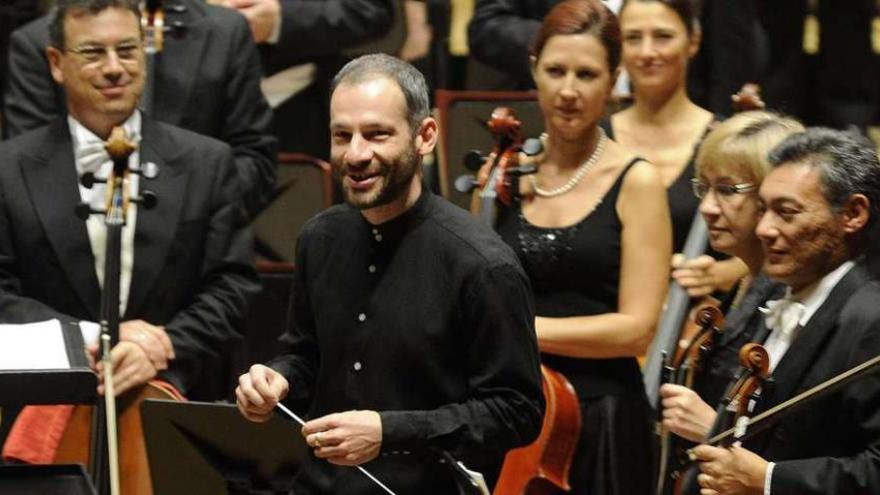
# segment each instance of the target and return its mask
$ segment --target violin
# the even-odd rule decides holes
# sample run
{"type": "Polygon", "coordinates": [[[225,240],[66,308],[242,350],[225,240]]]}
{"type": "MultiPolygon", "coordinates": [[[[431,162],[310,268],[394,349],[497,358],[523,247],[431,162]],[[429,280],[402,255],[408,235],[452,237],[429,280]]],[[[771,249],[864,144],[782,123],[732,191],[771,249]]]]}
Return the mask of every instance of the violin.
{"type": "MultiPolygon", "coordinates": [[[[724,316],[716,301],[713,300],[695,310],[695,316],[686,323],[681,335],[681,339],[674,353],[668,356],[663,372],[664,376],[662,381],[692,388],[696,375],[701,369],[706,357],[712,349],[714,338],[721,334],[724,324],[724,316]]],[[[677,467],[669,468],[669,460],[680,458],[678,438],[662,425],[662,420],[658,421],[660,440],[660,456],[656,494],[661,495],[668,493],[681,493],[681,473],[677,467]],[[673,485],[667,484],[670,480],[674,481],[673,485]]]]}
{"type": "MultiPolygon", "coordinates": [[[[764,347],[755,343],[747,343],[739,351],[741,370],[735,381],[729,388],[722,401],[724,407],[722,413],[717,417],[712,431],[724,430],[735,426],[739,428],[747,424],[751,400],[757,399],[757,393],[769,376],[769,355],[764,347]]],[[[744,430],[739,434],[728,437],[717,445],[725,447],[730,446],[744,435],[744,430]]]]}
{"type": "Polygon", "coordinates": [[[533,156],[541,152],[542,146],[539,140],[533,139],[524,140],[521,135],[522,124],[513,110],[507,107],[499,107],[494,109],[490,118],[486,123],[486,128],[492,133],[495,145],[488,158],[483,156],[479,151],[470,151],[464,156],[465,167],[477,173],[476,177],[467,175],[456,178],[455,187],[461,192],[473,192],[470,212],[477,216],[488,226],[494,226],[496,210],[496,200],[505,206],[511,206],[519,194],[519,176],[536,173],[536,167],[529,165],[519,166],[519,153],[522,152],[529,156],[533,156]]]}
{"type": "Polygon", "coordinates": [[[155,76],[156,59],[165,47],[166,34],[172,34],[179,37],[185,30],[184,22],[178,21],[167,22],[167,14],[181,13],[186,12],[187,7],[183,5],[163,5],[163,0],[144,0],[141,7],[141,23],[144,34],[147,71],[143,92],[141,98],[141,107],[148,113],[152,113],[155,101],[155,76]]]}
{"type": "MultiPolygon", "coordinates": [[[[664,383],[671,383],[692,388],[696,375],[700,370],[707,356],[711,351],[715,337],[721,334],[724,324],[724,314],[715,300],[696,309],[694,318],[689,320],[682,332],[682,337],[675,352],[670,355],[664,368],[664,383]]],[[[681,458],[677,439],[662,423],[662,420],[658,422],[660,434],[660,455],[656,494],[661,495],[668,493],[681,493],[681,472],[678,465],[669,470],[669,460],[681,458]],[[668,484],[671,479],[674,483],[668,484]]]]}
{"type": "Polygon", "coordinates": [[[89,172],[81,178],[82,185],[90,189],[97,183],[106,183],[104,209],[95,209],[88,203],[82,203],[76,207],[76,214],[83,220],[94,214],[103,215],[106,229],[104,284],[102,292],[100,315],[101,332],[98,359],[102,360],[105,392],[104,399],[93,406],[77,406],[60,443],[55,462],[88,464],[99,495],[136,495],[152,493],[139,409],[139,405],[145,398],[182,399],[170,386],[152,383],[128,392],[117,399],[114,389],[113,368],[110,358],[110,349],[119,341],[119,297],[122,241],[122,230],[128,219],[129,206],[135,202],[150,210],[157,202],[156,195],[146,189],[138,196],[131,194],[130,174],[139,174],[147,178],[155,178],[156,168],[148,166],[133,172],[128,165],[129,158],[136,148],[135,144],[128,140],[122,127],[115,127],[105,147],[114,164],[108,179],[99,179],[89,172]]]}
{"type": "Polygon", "coordinates": [[[736,428],[731,428],[712,436],[704,442],[710,445],[721,445],[726,442],[730,444],[730,438],[737,436],[739,441],[743,441],[769,428],[782,419],[815,401],[873,372],[877,371],[880,366],[880,354],[815,386],[814,386],[742,423],[738,432],[736,428]]]}

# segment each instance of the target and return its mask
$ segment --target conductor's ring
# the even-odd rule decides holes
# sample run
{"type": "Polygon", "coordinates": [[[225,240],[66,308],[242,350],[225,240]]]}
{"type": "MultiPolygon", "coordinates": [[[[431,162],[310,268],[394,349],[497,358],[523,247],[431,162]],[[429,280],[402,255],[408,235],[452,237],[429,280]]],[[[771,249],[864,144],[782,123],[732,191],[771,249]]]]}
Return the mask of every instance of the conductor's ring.
{"type": "Polygon", "coordinates": [[[321,438],[321,433],[323,432],[317,432],[314,437],[314,443],[315,447],[321,448],[322,447],[321,438]]]}

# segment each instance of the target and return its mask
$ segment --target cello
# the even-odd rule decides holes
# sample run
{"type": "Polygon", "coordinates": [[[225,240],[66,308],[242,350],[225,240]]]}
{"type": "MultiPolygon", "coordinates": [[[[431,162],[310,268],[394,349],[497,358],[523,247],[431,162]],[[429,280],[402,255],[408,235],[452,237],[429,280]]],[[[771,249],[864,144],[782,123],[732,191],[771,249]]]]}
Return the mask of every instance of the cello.
{"type": "Polygon", "coordinates": [[[103,210],[94,210],[89,203],[82,203],[76,207],[76,214],[84,220],[93,214],[103,215],[107,232],[105,256],[105,279],[101,303],[101,344],[98,357],[104,361],[105,397],[94,406],[79,406],[74,409],[55,456],[54,463],[87,463],[99,494],[148,495],[152,493],[139,407],[140,403],[147,398],[182,400],[182,396],[169,386],[155,381],[129,391],[116,398],[113,392],[112,367],[109,360],[109,349],[118,342],[119,322],[119,282],[122,229],[127,221],[128,207],[134,202],[146,209],[153,208],[158,200],[152,192],[145,190],[138,196],[131,195],[130,174],[137,174],[148,179],[154,178],[158,172],[156,167],[145,166],[135,171],[129,169],[128,160],[136,145],[127,140],[122,127],[115,127],[105,148],[113,161],[113,170],[106,180],[97,178],[92,174],[85,174],[80,182],[89,189],[97,183],[107,183],[107,193],[103,210]]]}
{"type": "MultiPolygon", "coordinates": [[[[562,374],[541,365],[542,387],[545,398],[545,412],[540,435],[529,445],[508,451],[494,491],[495,495],[537,495],[570,489],[568,476],[580,434],[581,422],[579,402],[573,386],[562,374]]],[[[519,177],[536,172],[536,166],[519,164],[520,151],[528,156],[535,156],[544,149],[538,139],[523,140],[520,134],[521,124],[512,108],[500,107],[495,109],[486,125],[495,138],[495,146],[490,155],[491,159],[485,159],[477,152],[471,152],[464,158],[468,168],[479,170],[476,178],[465,177],[456,179],[456,187],[463,192],[467,192],[461,185],[472,185],[475,189],[470,212],[476,215],[487,225],[493,226],[497,202],[509,207],[520,196],[519,177]]]]}

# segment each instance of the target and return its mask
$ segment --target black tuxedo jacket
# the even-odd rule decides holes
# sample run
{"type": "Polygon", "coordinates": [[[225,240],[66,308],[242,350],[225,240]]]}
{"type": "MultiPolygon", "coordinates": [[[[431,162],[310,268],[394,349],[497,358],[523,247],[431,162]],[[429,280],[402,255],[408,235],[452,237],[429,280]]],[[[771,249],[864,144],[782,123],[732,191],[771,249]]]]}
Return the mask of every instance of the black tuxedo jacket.
{"type": "Polygon", "coordinates": [[[512,77],[509,89],[525,89],[534,88],[529,59],[529,51],[545,16],[560,0],[478,0],[468,28],[468,40],[470,53],[475,59],[512,77]]]}
{"type": "Polygon", "coordinates": [[[311,85],[274,109],[273,129],[281,150],[304,153],[324,159],[329,159],[329,88],[332,78],[348,59],[344,51],[379,37],[388,31],[392,25],[394,10],[393,0],[281,0],[282,15],[280,36],[276,45],[263,44],[260,48],[265,75],[270,76],[293,66],[310,63],[316,66],[315,79],[311,85]]]}
{"type": "MultiPolygon", "coordinates": [[[[271,133],[272,114],[260,89],[261,65],[249,28],[243,16],[230,9],[208,5],[200,0],[175,0],[185,9],[182,13],[166,7],[166,25],[179,22],[185,26],[178,36],[167,34],[164,49],[157,55],[152,118],[225,141],[232,146],[246,206],[251,215],[256,214],[269,200],[274,187],[276,142],[271,133]]],[[[9,83],[4,95],[6,111],[6,134],[11,136],[45,125],[65,111],[63,91],[52,81],[45,49],[49,42],[48,34],[49,14],[15,31],[10,40],[9,65],[9,83]]]]}
{"type": "MultiPolygon", "coordinates": [[[[155,191],[159,202],[153,210],[139,209],[136,220],[134,262],[129,299],[122,320],[141,319],[166,328],[177,354],[164,376],[187,394],[205,379],[212,384],[216,377],[206,376],[227,357],[232,346],[241,340],[236,326],[246,317],[248,301],[259,287],[251,262],[252,240],[243,208],[237,198],[238,183],[229,147],[224,143],[144,118],[142,127],[141,162],[154,162],[160,169],[156,179],[142,179],[140,188],[155,191]]],[[[99,321],[100,292],[86,225],[72,213],[80,198],[70,135],[65,118],[0,144],[0,322],[19,323],[51,319],[99,321]]]]}
{"type": "MultiPolygon", "coordinates": [[[[746,442],[743,446],[776,463],[772,477],[771,493],[775,495],[804,494],[880,494],[880,375],[873,373],[781,420],[776,426],[746,442]]],[[[838,283],[827,299],[802,330],[772,374],[773,382],[764,388],[753,415],[768,409],[815,385],[880,354],[880,284],[871,280],[863,267],[857,265],[838,283]]]]}

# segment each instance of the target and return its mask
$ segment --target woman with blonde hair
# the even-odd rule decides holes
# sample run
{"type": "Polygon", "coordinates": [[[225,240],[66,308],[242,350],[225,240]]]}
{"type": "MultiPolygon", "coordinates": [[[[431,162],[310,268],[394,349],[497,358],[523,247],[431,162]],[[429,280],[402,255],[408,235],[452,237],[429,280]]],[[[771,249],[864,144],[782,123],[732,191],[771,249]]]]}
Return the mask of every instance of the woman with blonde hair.
{"type": "Polygon", "coordinates": [[[702,373],[697,376],[693,390],[678,385],[666,384],[660,388],[663,410],[663,424],[676,434],[691,441],[700,441],[705,437],[715,420],[715,408],[732,376],[739,367],[737,355],[741,346],[750,341],[762,315],[757,310],[764,302],[781,294],[781,286],[770,281],[761,271],[764,258],[761,242],[754,232],[761,215],[761,205],[757,194],[759,186],[771,168],[768,159],[769,152],[790,135],[803,131],[804,127],[794,119],[763,111],[753,111],[736,115],[720,124],[706,137],[699,150],[696,162],[696,176],[692,182],[694,193],[700,200],[699,208],[708,226],[710,243],[715,250],[741,259],[748,267],[748,274],[741,279],[732,294],[732,306],[726,317],[725,327],[705,361],[702,373]]]}

